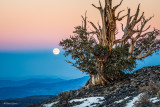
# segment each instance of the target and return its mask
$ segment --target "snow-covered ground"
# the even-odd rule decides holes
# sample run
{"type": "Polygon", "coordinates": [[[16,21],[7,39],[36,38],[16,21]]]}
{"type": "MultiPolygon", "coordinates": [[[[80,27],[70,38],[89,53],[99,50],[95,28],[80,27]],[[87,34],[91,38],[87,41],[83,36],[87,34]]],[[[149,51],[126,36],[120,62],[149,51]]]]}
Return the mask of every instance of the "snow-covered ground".
{"type": "MultiPolygon", "coordinates": [[[[76,99],[70,100],[69,103],[78,102],[82,102],[82,104],[74,106],[75,107],[87,107],[87,106],[91,107],[95,107],[94,103],[95,104],[100,104],[104,102],[105,101],[101,101],[104,100],[104,97],[87,97],[89,98],[76,99]]],[[[44,106],[42,107],[52,107],[53,105],[58,103],[58,101],[55,102],[42,105],[44,106]]]]}
{"type": "MultiPolygon", "coordinates": [[[[81,104],[73,106],[74,107],[96,107],[97,104],[100,104],[104,102],[105,100],[105,98],[103,97],[87,97],[89,98],[74,99],[70,100],[69,103],[77,102],[81,102],[81,104]]],[[[144,95],[146,93],[140,93],[140,94],[134,97],[133,98],[131,101],[130,99],[128,103],[127,103],[125,107],[134,107],[134,104],[135,102],[140,100],[140,97],[144,95]]],[[[52,103],[46,104],[44,104],[43,107],[51,107],[55,104],[56,104],[60,101],[57,101],[52,103]]],[[[160,99],[159,99],[156,97],[148,99],[153,103],[155,103],[160,101],[160,99]]],[[[131,96],[129,96],[125,97],[125,98],[118,101],[113,102],[115,103],[121,103],[125,100],[129,99],[131,96]]]]}
{"type": "Polygon", "coordinates": [[[131,100],[130,99],[129,103],[126,104],[126,107],[134,107],[134,103],[139,100],[142,95],[144,95],[144,93],[142,93],[138,95],[131,100]]]}
{"type": "Polygon", "coordinates": [[[113,102],[115,103],[119,103],[124,102],[122,101],[129,99],[127,98],[131,98],[127,96],[126,98],[125,96],[125,98],[118,101],[113,102]]]}
{"type": "Polygon", "coordinates": [[[160,99],[159,99],[156,97],[149,99],[152,103],[155,103],[160,101],[160,99]]]}
{"type": "Polygon", "coordinates": [[[89,98],[75,99],[69,101],[70,103],[75,102],[84,102],[82,104],[74,106],[75,107],[87,107],[87,106],[91,107],[95,107],[94,103],[95,104],[98,104],[96,103],[100,104],[104,102],[105,101],[101,101],[104,100],[104,97],[87,97],[89,98]]]}
{"type": "MultiPolygon", "coordinates": [[[[144,95],[144,93],[142,93],[138,95],[131,100],[129,101],[130,102],[126,104],[126,107],[134,107],[134,104],[135,102],[140,100],[140,97],[144,95]]],[[[152,98],[150,98],[149,101],[151,101],[153,103],[159,102],[160,100],[160,99],[159,99],[156,97],[152,98]]]]}
{"type": "Polygon", "coordinates": [[[55,102],[47,104],[44,104],[43,107],[52,107],[53,105],[58,103],[58,101],[55,102]]]}

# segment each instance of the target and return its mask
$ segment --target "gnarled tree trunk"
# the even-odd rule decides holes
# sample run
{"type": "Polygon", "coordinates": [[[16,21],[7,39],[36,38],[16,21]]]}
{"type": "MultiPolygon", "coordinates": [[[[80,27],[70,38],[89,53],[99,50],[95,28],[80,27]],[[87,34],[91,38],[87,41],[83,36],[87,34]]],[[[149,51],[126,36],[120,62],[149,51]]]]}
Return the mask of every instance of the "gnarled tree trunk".
{"type": "Polygon", "coordinates": [[[126,74],[124,72],[120,71],[116,74],[118,75],[112,76],[111,76],[107,74],[98,73],[96,74],[90,74],[90,79],[86,82],[85,86],[89,85],[90,86],[102,85],[111,84],[117,81],[123,80],[124,79],[126,74]]]}
{"type": "Polygon", "coordinates": [[[89,83],[91,86],[100,85],[105,85],[107,81],[105,79],[103,76],[104,75],[97,74],[93,74],[95,75],[90,75],[90,78],[89,83]]]}
{"type": "Polygon", "coordinates": [[[112,4],[112,0],[105,0],[105,4],[103,8],[100,0],[99,1],[99,6],[94,6],[96,5],[92,4],[95,8],[99,10],[101,17],[102,23],[100,26],[98,22],[98,28],[93,22],[89,21],[89,22],[92,26],[95,29],[91,31],[87,31],[87,20],[86,13],[84,18],[82,15],[82,26],[80,26],[76,27],[76,31],[74,33],[78,34],[78,36],[74,37],[71,36],[70,39],[67,39],[61,42],[61,45],[64,46],[64,49],[67,50],[66,55],[70,55],[71,54],[76,61],[75,63],[68,61],[68,63],[72,63],[74,67],[75,67],[81,71],[86,72],[91,75],[90,76],[90,80],[85,84],[93,86],[98,85],[103,85],[111,83],[117,81],[122,80],[125,75],[126,74],[121,71],[118,70],[132,70],[129,68],[134,67],[134,61],[137,59],[141,59],[150,55],[153,54],[154,50],[156,50],[160,48],[160,41],[156,40],[157,35],[159,35],[160,31],[156,29],[152,31],[148,32],[145,32],[151,27],[149,26],[146,28],[145,26],[148,21],[152,19],[152,17],[151,17],[147,19],[144,17],[144,11],[139,17],[140,8],[139,10],[140,6],[139,4],[135,14],[133,15],[130,14],[130,8],[128,8],[128,11],[126,15],[120,16],[120,14],[125,10],[122,10],[117,13],[116,11],[118,7],[122,4],[123,0],[117,5],[113,7],[112,4]],[[118,33],[116,27],[116,22],[121,20],[125,18],[126,16],[127,20],[125,27],[122,23],[122,30],[123,34],[121,39],[116,39],[116,37],[115,37],[118,33]],[[92,37],[94,34],[97,38],[93,42],[92,37]],[[120,66],[119,68],[113,69],[112,68],[108,69],[110,67],[108,66],[113,67],[120,66]],[[132,66],[126,68],[125,69],[125,65],[127,67],[127,64],[132,66]],[[114,66],[110,66],[110,64],[114,64],[114,66]],[[124,54],[123,55],[122,54],[120,58],[120,53],[124,54]],[[91,63],[93,66],[95,67],[91,67],[91,63]],[[95,46],[100,46],[100,48],[95,46]],[[121,65],[122,61],[124,63],[121,65]],[[99,53],[97,53],[98,50],[99,53]],[[147,40],[147,45],[146,43],[147,40]],[[104,70],[109,70],[107,71],[104,70]]]}

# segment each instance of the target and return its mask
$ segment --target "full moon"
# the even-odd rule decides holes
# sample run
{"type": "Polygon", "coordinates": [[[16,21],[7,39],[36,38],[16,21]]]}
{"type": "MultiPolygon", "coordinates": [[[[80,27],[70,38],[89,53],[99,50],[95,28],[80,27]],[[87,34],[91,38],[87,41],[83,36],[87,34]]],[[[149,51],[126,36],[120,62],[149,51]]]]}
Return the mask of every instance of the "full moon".
{"type": "Polygon", "coordinates": [[[57,48],[54,48],[53,50],[53,54],[58,55],[60,52],[61,51],[57,48]]]}

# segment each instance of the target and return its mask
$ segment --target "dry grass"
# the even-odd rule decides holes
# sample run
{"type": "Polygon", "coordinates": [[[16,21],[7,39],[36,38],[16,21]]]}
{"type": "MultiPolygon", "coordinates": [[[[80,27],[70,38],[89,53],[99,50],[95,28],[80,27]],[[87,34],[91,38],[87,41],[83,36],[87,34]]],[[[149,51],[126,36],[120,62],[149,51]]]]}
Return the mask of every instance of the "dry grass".
{"type": "Polygon", "coordinates": [[[156,82],[152,81],[150,82],[149,82],[148,86],[144,86],[139,88],[140,93],[141,92],[144,92],[150,95],[156,95],[160,89],[160,82],[158,83],[154,83],[156,82]]]}
{"type": "Polygon", "coordinates": [[[151,97],[156,96],[159,98],[160,98],[160,81],[159,83],[153,82],[155,81],[150,81],[147,86],[140,87],[139,90],[141,93],[145,93],[145,95],[141,96],[140,100],[135,103],[135,106],[138,107],[154,107],[154,104],[148,99],[152,98],[150,97],[153,96],[151,97]]]}
{"type": "Polygon", "coordinates": [[[68,102],[68,96],[69,98],[68,92],[64,92],[60,94],[59,93],[60,99],[60,103],[63,103],[66,102],[64,103],[68,102]]]}
{"type": "Polygon", "coordinates": [[[157,97],[160,98],[160,89],[157,93],[157,97]]]}
{"type": "Polygon", "coordinates": [[[149,101],[149,96],[147,95],[142,95],[140,98],[140,100],[136,102],[135,102],[134,106],[135,104],[135,107],[153,107],[153,103],[149,101]]]}

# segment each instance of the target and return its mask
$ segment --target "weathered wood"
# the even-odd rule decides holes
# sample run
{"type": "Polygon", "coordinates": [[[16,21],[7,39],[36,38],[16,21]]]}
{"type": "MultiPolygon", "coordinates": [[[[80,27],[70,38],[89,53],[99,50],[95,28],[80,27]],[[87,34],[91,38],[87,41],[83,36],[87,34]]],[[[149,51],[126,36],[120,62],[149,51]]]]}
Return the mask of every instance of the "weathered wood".
{"type": "MultiPolygon", "coordinates": [[[[134,52],[137,41],[148,36],[156,35],[154,36],[156,36],[160,34],[160,30],[154,29],[153,31],[147,32],[150,29],[151,25],[148,25],[148,27],[146,27],[147,23],[154,17],[152,16],[147,19],[144,17],[144,13],[143,11],[140,15],[140,3],[138,6],[135,13],[131,16],[131,10],[129,7],[127,10],[127,14],[121,16],[121,13],[125,11],[123,10],[116,12],[118,8],[122,4],[123,0],[121,0],[119,4],[113,7],[112,0],[105,0],[105,4],[103,8],[101,1],[99,0],[99,6],[92,4],[92,6],[96,8],[100,12],[101,20],[102,23],[97,25],[90,21],[87,21],[86,12],[84,18],[82,15],[82,26],[80,26],[80,31],[86,31],[84,34],[82,32],[82,35],[88,36],[90,34],[95,35],[97,38],[98,42],[94,43],[97,45],[97,44],[106,48],[107,53],[106,56],[102,57],[94,55],[95,54],[88,56],[85,54],[84,55],[80,49],[78,50],[81,54],[76,56],[79,60],[80,61],[84,61],[86,56],[89,60],[89,57],[94,57],[96,61],[94,63],[96,67],[93,69],[96,69],[94,73],[90,70],[86,69],[87,67],[82,66],[82,68],[73,63],[71,64],[75,67],[81,71],[86,72],[90,75],[90,79],[87,83],[87,84],[94,85],[104,85],[108,82],[110,82],[115,80],[117,79],[113,77],[109,77],[109,74],[104,74],[104,67],[108,59],[109,59],[113,52],[112,50],[117,46],[128,46],[127,49],[128,54],[126,55],[124,59],[141,59],[150,55],[151,55],[156,48],[155,43],[150,43],[146,45],[148,46],[139,46],[143,49],[138,49],[138,52],[135,54],[134,52]],[[121,24],[121,27],[123,34],[121,39],[116,39],[116,34],[118,34],[117,27],[116,23],[121,20],[125,18],[126,16],[126,22],[125,24],[121,24]],[[91,31],[92,32],[87,31],[87,22],[95,29],[91,31]],[[142,48],[144,47],[145,49],[142,48]],[[109,48],[109,53],[108,51],[109,48]]],[[[119,73],[123,75],[121,72],[119,73]]],[[[77,53],[77,48],[76,51],[77,53]]],[[[70,63],[72,62],[67,62],[70,63]]]]}

